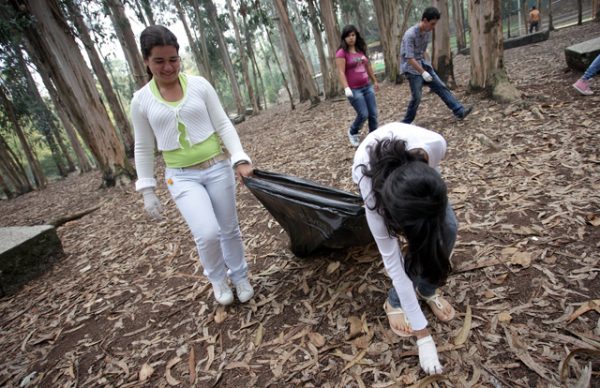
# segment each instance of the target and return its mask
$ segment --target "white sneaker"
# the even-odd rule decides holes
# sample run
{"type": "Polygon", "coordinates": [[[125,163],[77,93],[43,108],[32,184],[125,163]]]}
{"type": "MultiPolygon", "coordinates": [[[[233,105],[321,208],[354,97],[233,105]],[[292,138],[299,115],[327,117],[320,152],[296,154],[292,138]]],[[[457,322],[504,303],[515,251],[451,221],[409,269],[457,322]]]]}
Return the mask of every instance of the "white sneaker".
{"type": "Polygon", "coordinates": [[[247,278],[244,278],[236,284],[235,285],[236,293],[238,298],[241,303],[244,303],[250,300],[254,295],[254,291],[252,286],[247,278]]]}
{"type": "Polygon", "coordinates": [[[214,296],[218,303],[222,305],[228,305],[232,303],[234,299],[232,291],[228,284],[226,279],[219,282],[212,283],[214,296]]]}
{"type": "Polygon", "coordinates": [[[354,135],[350,133],[350,130],[348,130],[348,137],[350,142],[352,146],[357,147],[359,146],[360,142],[360,136],[361,135],[357,134],[354,135]]]}

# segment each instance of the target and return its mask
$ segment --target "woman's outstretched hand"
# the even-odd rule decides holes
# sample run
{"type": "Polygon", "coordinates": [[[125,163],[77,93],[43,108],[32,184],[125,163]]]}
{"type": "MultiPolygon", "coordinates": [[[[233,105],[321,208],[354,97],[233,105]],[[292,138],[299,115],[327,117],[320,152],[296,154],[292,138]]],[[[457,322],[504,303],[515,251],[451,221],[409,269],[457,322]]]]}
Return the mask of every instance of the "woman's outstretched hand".
{"type": "Polygon", "coordinates": [[[418,348],[420,365],[424,372],[430,375],[433,374],[442,373],[442,367],[438,357],[436,346],[430,334],[429,336],[424,337],[417,340],[417,344],[418,348]]]}
{"type": "Polygon", "coordinates": [[[235,172],[238,179],[241,185],[242,184],[243,186],[243,178],[245,177],[249,177],[253,175],[254,168],[252,164],[250,163],[244,163],[242,164],[238,164],[235,168],[235,172]]]}
{"type": "Polygon", "coordinates": [[[143,195],[144,203],[144,207],[146,211],[150,216],[153,220],[158,220],[162,219],[162,206],[158,198],[155,194],[153,188],[148,188],[141,190],[143,195]]]}

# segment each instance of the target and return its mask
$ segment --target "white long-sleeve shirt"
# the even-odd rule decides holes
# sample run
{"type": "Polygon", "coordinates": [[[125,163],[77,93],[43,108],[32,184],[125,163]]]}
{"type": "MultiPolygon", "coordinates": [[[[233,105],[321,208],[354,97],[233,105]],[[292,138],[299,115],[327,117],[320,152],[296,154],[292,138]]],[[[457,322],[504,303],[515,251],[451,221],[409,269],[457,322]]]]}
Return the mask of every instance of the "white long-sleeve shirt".
{"type": "Polygon", "coordinates": [[[359,146],[355,154],[352,170],[353,181],[358,184],[365,203],[366,217],[370,230],[375,240],[386,270],[400,299],[401,305],[410,323],[413,330],[421,330],[427,326],[427,321],[420,307],[412,282],[405,271],[399,240],[390,236],[382,216],[378,214],[376,210],[371,210],[374,204],[374,198],[372,191],[371,179],[363,175],[360,165],[365,165],[370,168],[370,163],[368,151],[369,147],[374,146],[377,141],[388,138],[400,139],[406,141],[408,150],[419,148],[423,149],[428,155],[429,165],[439,171],[439,163],[444,158],[447,146],[444,138],[438,133],[413,125],[401,123],[390,123],[380,127],[375,131],[370,133],[359,146]]]}
{"type": "Polygon", "coordinates": [[[177,106],[172,106],[158,99],[152,92],[149,83],[135,93],[131,103],[131,115],[135,137],[135,148],[134,155],[138,179],[136,183],[136,190],[157,186],[154,176],[154,159],[155,139],[159,151],[168,151],[182,148],[179,139],[178,122],[184,123],[188,142],[192,145],[200,143],[216,132],[231,155],[232,165],[241,160],[252,161],[244,151],[237,132],[223,108],[213,87],[205,78],[197,76],[187,76],[187,88],[183,98],[177,106]]]}

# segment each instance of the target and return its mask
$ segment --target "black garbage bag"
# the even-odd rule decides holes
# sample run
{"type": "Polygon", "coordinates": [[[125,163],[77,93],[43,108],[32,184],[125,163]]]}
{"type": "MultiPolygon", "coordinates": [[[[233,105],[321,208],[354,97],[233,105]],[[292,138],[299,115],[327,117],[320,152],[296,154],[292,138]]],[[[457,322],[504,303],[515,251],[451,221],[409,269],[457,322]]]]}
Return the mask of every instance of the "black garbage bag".
{"type": "Polygon", "coordinates": [[[356,245],[365,245],[373,240],[366,221],[362,198],[355,194],[318,184],[312,181],[286,175],[255,169],[253,177],[243,179],[249,189],[285,230],[290,238],[290,248],[295,255],[301,257],[307,256],[323,248],[339,249],[356,245]]]}

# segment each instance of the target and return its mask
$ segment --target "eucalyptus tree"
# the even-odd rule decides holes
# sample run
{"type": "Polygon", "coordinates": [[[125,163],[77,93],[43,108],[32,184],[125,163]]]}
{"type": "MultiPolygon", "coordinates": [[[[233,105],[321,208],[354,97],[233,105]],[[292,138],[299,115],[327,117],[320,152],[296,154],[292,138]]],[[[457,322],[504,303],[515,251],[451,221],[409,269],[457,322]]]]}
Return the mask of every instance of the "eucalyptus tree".
{"type": "Polygon", "coordinates": [[[432,54],[431,58],[432,64],[438,75],[446,84],[451,79],[450,85],[452,86],[456,84],[454,76],[452,54],[450,44],[450,25],[448,5],[448,0],[433,0],[431,4],[440,11],[441,16],[435,27],[433,34],[432,54]]]}
{"type": "Polygon", "coordinates": [[[385,65],[385,73],[386,77],[389,81],[397,83],[403,80],[400,71],[399,56],[402,39],[408,25],[408,21],[412,6],[412,0],[373,0],[375,11],[377,18],[380,34],[380,39],[382,46],[385,65]]]}
{"type": "Polygon", "coordinates": [[[335,14],[332,0],[319,0],[321,15],[321,20],[324,25],[327,39],[328,55],[328,67],[330,83],[328,88],[325,89],[326,98],[332,98],[338,95],[341,90],[337,76],[337,69],[335,63],[335,55],[340,42],[341,35],[335,14]]]}
{"type": "Polygon", "coordinates": [[[191,5],[193,9],[194,13],[193,14],[195,18],[195,25],[200,35],[199,39],[200,45],[201,60],[205,71],[205,77],[212,85],[216,87],[215,80],[212,74],[210,61],[208,43],[207,45],[208,39],[204,22],[207,18],[203,17],[200,8],[198,0],[187,0],[191,5]]]}
{"type": "Polygon", "coordinates": [[[231,59],[224,36],[222,27],[219,21],[217,9],[212,0],[205,0],[204,3],[209,18],[214,28],[218,45],[225,70],[230,82],[233,95],[238,115],[243,118],[245,115],[245,108],[231,59]]]}
{"type": "Polygon", "coordinates": [[[134,142],[132,128],[118,97],[110,81],[106,70],[103,65],[100,57],[93,41],[91,37],[87,26],[83,18],[82,12],[77,3],[73,0],[63,0],[67,8],[74,25],[83,44],[91,64],[93,70],[103,91],[111,111],[112,111],[117,127],[125,145],[126,151],[129,156],[133,156],[134,142]]]}
{"type": "Polygon", "coordinates": [[[322,35],[323,28],[316,8],[315,0],[308,0],[306,1],[308,16],[312,30],[319,59],[321,75],[323,82],[323,88],[326,99],[332,98],[335,94],[332,96],[326,92],[330,91],[335,81],[331,78],[335,75],[330,70],[331,66],[328,66],[327,58],[325,51],[322,35]]]}
{"type": "Polygon", "coordinates": [[[148,79],[146,68],[143,61],[130,24],[125,11],[124,6],[121,0],[103,0],[106,13],[110,16],[114,30],[118,39],[138,89],[142,87],[147,83],[148,79]]]}
{"type": "Polygon", "coordinates": [[[500,0],[490,0],[483,2],[476,0],[469,0],[469,23],[471,31],[471,73],[470,86],[474,89],[487,91],[495,99],[501,101],[514,101],[520,99],[520,94],[508,79],[503,60],[503,39],[500,0]]]}
{"type": "Polygon", "coordinates": [[[279,16],[282,35],[286,38],[288,53],[291,62],[299,93],[299,98],[301,102],[310,101],[312,106],[319,103],[318,91],[316,85],[309,68],[306,60],[292,26],[286,6],[285,0],[274,0],[275,7],[279,16]]]}
{"type": "Polygon", "coordinates": [[[452,9],[455,31],[457,47],[458,51],[466,48],[466,41],[464,23],[464,7],[463,0],[451,0],[452,5],[452,9]]]}
{"type": "Polygon", "coordinates": [[[255,36],[258,30],[257,23],[258,17],[257,12],[261,12],[258,7],[254,7],[252,16],[249,18],[250,9],[244,0],[239,0],[239,12],[242,17],[242,22],[246,46],[246,50],[252,63],[253,76],[255,85],[257,90],[257,103],[260,110],[261,107],[258,95],[260,93],[257,80],[258,78],[262,87],[263,100],[266,108],[267,102],[265,86],[260,68],[256,56],[254,45],[255,41],[260,45],[260,36],[255,36]]]}
{"type": "Polygon", "coordinates": [[[15,26],[24,37],[26,50],[40,72],[46,72],[63,100],[65,109],[94,156],[102,172],[103,184],[107,186],[129,183],[135,173],[127,158],[122,144],[103,104],[91,74],[72,34],[58,0],[49,0],[42,2],[31,0],[9,0],[13,11],[12,18],[21,22],[15,26]]]}
{"type": "Polygon", "coordinates": [[[238,51],[238,55],[240,56],[241,68],[248,96],[253,108],[253,114],[258,114],[259,110],[258,103],[255,95],[253,86],[249,76],[248,69],[248,59],[244,45],[241,38],[240,30],[237,23],[233,7],[232,0],[226,0],[230,21],[234,31],[236,43],[238,51]]]}

